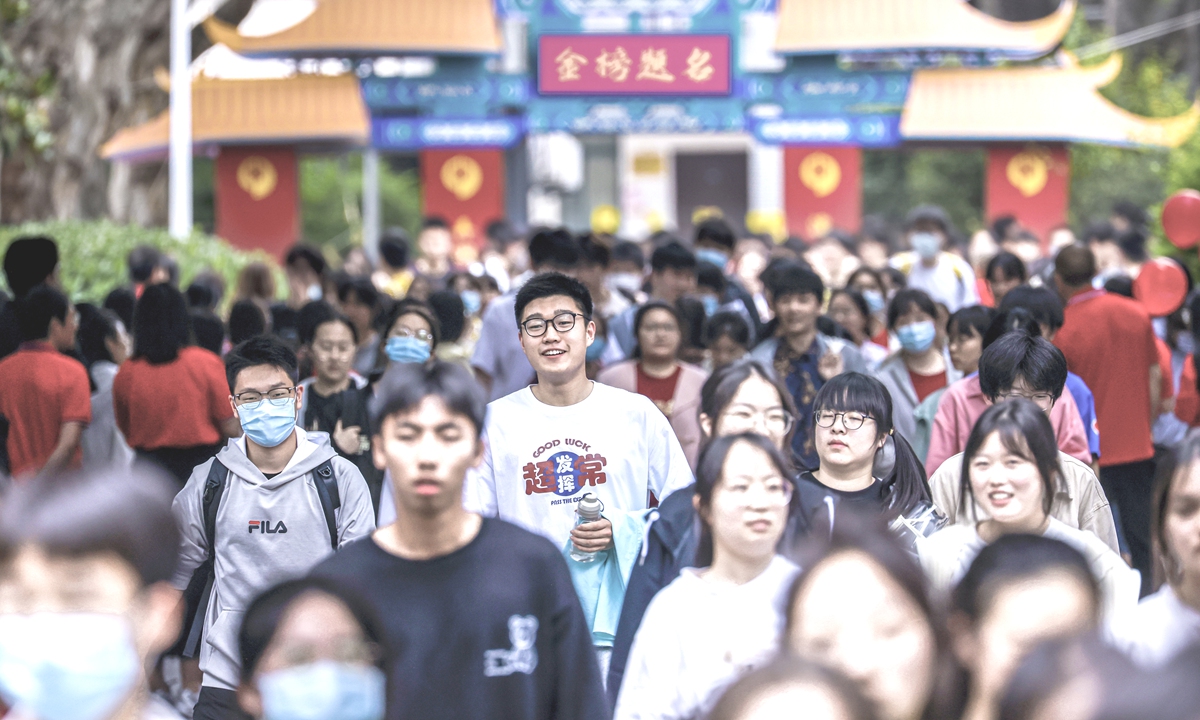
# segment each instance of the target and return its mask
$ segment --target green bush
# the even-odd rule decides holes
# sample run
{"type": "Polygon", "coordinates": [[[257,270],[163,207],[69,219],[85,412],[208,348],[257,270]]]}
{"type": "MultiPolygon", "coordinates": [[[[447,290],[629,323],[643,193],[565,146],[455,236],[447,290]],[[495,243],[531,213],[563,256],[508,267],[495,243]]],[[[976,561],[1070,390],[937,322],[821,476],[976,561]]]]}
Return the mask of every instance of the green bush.
{"type": "Polygon", "coordinates": [[[55,238],[59,248],[61,277],[64,287],[75,301],[101,302],[111,289],[128,283],[126,259],[133,247],[144,244],[155,247],[177,260],[180,270],[180,288],[186,287],[193,277],[202,271],[211,270],[226,278],[226,300],[233,294],[237,273],[250,262],[259,261],[267,263],[277,271],[276,286],[281,291],[286,291],[286,282],[275,261],[264,253],[240,251],[218,238],[195,231],[187,240],[176,240],[164,229],[115,224],[108,221],[57,221],[0,227],[0,255],[14,238],[29,234],[44,234],[55,238]]]}

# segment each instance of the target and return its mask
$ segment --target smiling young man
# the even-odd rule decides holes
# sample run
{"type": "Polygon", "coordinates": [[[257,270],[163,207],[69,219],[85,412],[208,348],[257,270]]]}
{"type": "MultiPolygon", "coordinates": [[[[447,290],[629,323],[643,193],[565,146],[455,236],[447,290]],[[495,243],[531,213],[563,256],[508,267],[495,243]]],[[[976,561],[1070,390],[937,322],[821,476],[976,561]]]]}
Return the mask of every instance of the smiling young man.
{"type": "Polygon", "coordinates": [[[484,395],[465,369],[453,364],[437,362],[395,365],[383,378],[372,407],[373,426],[378,428],[373,449],[376,464],[388,470],[396,501],[397,520],[323,562],[312,573],[358,589],[383,619],[390,650],[387,717],[391,720],[473,718],[606,720],[609,716],[589,632],[564,560],[546,540],[498,519],[484,518],[463,508],[465,473],[483,460],[484,395]]]}
{"type": "Polygon", "coordinates": [[[581,552],[604,551],[613,545],[612,523],[605,519],[575,527],[576,505],[587,492],[602,500],[605,514],[642,511],[675,490],[692,484],[693,477],[682,449],[663,413],[646,397],[590,381],[585,374],[586,349],[595,339],[591,297],[582,282],[553,272],[532,278],[517,294],[515,308],[522,347],[537,376],[537,383],[490,403],[484,434],[485,452],[481,466],[469,475],[464,499],[470,510],[510,521],[550,539],[561,550],[570,541],[581,552]]]}
{"type": "Polygon", "coordinates": [[[203,642],[198,627],[190,627],[185,653],[198,648],[203,681],[193,720],[240,718],[236,697],[241,662],[236,639],[243,610],[256,595],[279,582],[303,575],[333,550],[376,529],[368,487],[357,467],[334,451],[326,433],[307,433],[295,424],[303,390],[296,386],[296,357],[280,340],[260,335],[238,345],[225,358],[231,405],[239,416],[244,436],[230,441],[213,459],[197,467],[183,490],[175,498],[173,510],[182,533],[179,565],[171,584],[184,591],[207,560],[212,559],[211,590],[198,593],[204,614],[193,625],[203,626],[203,642]]]}

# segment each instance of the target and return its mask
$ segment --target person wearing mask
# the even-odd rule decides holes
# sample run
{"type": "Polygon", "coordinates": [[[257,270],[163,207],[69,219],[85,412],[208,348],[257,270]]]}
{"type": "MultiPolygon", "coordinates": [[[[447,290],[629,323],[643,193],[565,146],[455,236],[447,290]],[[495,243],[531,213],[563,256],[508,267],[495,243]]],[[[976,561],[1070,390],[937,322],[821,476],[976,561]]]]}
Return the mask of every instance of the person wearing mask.
{"type": "Polygon", "coordinates": [[[83,466],[89,468],[118,467],[127,469],[133,463],[134,455],[117,426],[113,406],[112,384],[119,369],[132,351],[132,341],[123,324],[113,312],[82,304],[77,307],[80,317],[78,335],[79,342],[95,392],[91,396],[92,421],[84,431],[81,440],[83,466]]]}
{"type": "Polygon", "coordinates": [[[14,301],[20,300],[33,289],[43,284],[62,291],[59,275],[59,256],[56,242],[51,237],[38,235],[18,237],[9,244],[4,254],[3,268],[8,288],[13,294],[13,298],[0,307],[0,360],[15,352],[24,340],[17,314],[17,308],[14,301]]]}
{"type": "Polygon", "coordinates": [[[161,465],[183,486],[195,466],[214,456],[225,438],[237,437],[241,431],[235,411],[229,404],[224,368],[220,358],[211,352],[191,345],[189,319],[184,298],[180,292],[165,284],[147,286],[139,299],[135,310],[133,355],[118,371],[112,386],[114,412],[117,424],[129,445],[136,451],[140,459],[161,465]]]}
{"type": "Polygon", "coordinates": [[[9,711],[7,717],[41,720],[174,720],[180,716],[149,690],[145,672],[172,643],[180,630],[177,595],[167,582],[176,566],[179,533],[171,513],[173,483],[141,468],[132,472],[111,470],[40,477],[10,489],[0,507],[0,653],[0,706],[9,711]]]}
{"type": "Polygon", "coordinates": [[[950,316],[947,326],[948,348],[952,365],[964,378],[978,372],[979,360],[982,354],[984,337],[995,318],[995,310],[979,305],[962,308],[950,316]]]}
{"type": "Polygon", "coordinates": [[[991,258],[986,265],[985,275],[993,300],[992,307],[999,307],[1006,294],[1017,286],[1025,284],[1028,280],[1028,274],[1025,263],[1015,254],[1008,252],[1000,252],[991,258]]]}
{"type": "Polygon", "coordinates": [[[17,303],[16,315],[24,341],[15,353],[0,361],[0,414],[8,424],[7,451],[10,476],[21,479],[39,472],[52,473],[81,466],[81,436],[92,419],[89,381],[86,369],[80,362],[64,354],[74,349],[78,318],[76,311],[66,296],[52,287],[41,285],[27,292],[17,303]]]}
{"type": "Polygon", "coordinates": [[[645,281],[645,256],[640,246],[635,243],[627,241],[618,241],[613,244],[610,258],[609,269],[605,282],[612,291],[620,294],[633,305],[642,304],[647,298],[642,288],[645,281]]]}
{"type": "Polygon", "coordinates": [[[1200,473],[1196,470],[1200,461],[1200,436],[1192,434],[1177,449],[1170,451],[1160,459],[1157,471],[1152,520],[1155,556],[1163,583],[1157,591],[1143,599],[1118,630],[1118,644],[1142,667],[1156,671],[1168,664],[1189,646],[1200,642],[1200,473]]]}
{"type": "Polygon", "coordinates": [[[768,438],[750,432],[713,439],[700,458],[695,487],[695,505],[703,528],[695,563],[654,597],[635,636],[615,707],[614,720],[688,718],[707,715],[725,688],[751,669],[765,665],[776,654],[783,628],[787,592],[799,569],[775,551],[784,533],[793,489],[790,464],[768,438]]]}
{"type": "Polygon", "coordinates": [[[973,430],[962,458],[959,504],[977,503],[985,513],[968,524],[949,525],[917,545],[921,561],[935,591],[946,592],[958,583],[979,551],[999,538],[1011,534],[1030,534],[1061,541],[1085,556],[1102,592],[1104,620],[1115,628],[1136,603],[1141,579],[1110,545],[1091,532],[1074,528],[1052,516],[1054,496],[1063,475],[1048,418],[1043,410],[1031,401],[1019,397],[993,406],[984,413],[973,430]]]}
{"type": "Polygon", "coordinates": [[[299,425],[309,432],[323,432],[329,435],[333,447],[339,455],[353,463],[367,482],[373,507],[379,508],[382,476],[374,464],[370,449],[371,428],[369,424],[369,409],[370,391],[366,379],[350,371],[357,344],[356,330],[353,323],[323,302],[322,312],[304,343],[310,349],[315,375],[300,381],[298,385],[300,392],[299,425]]]}
{"type": "MultiPolygon", "coordinates": [[[[961,446],[965,448],[973,427],[988,405],[1018,397],[1028,399],[1047,414],[1053,427],[1055,423],[1054,408],[1063,396],[1065,361],[1060,351],[1029,328],[1005,334],[988,346],[983,355],[978,379],[985,402],[977,411],[965,414],[959,427],[965,435],[961,446]]],[[[1060,475],[1051,497],[1050,514],[1066,525],[1093,533],[1113,550],[1118,550],[1117,533],[1109,503],[1092,469],[1079,458],[1063,451],[1061,434],[1056,437],[1060,475]]],[[[945,459],[929,478],[935,505],[946,515],[950,523],[971,524],[986,516],[986,512],[977,502],[968,507],[961,504],[962,453],[957,453],[945,459]]],[[[946,411],[959,409],[951,404],[946,411]]],[[[1073,445],[1080,448],[1078,436],[1073,445]]]]}
{"type": "Polygon", "coordinates": [[[296,312],[307,303],[321,300],[324,295],[324,282],[327,266],[326,260],[319,250],[311,245],[297,244],[290,249],[285,258],[284,267],[288,282],[288,293],[287,306],[296,312]]]}
{"type": "Polygon", "coordinates": [[[647,397],[668,418],[690,466],[694,468],[699,451],[701,432],[697,415],[700,402],[700,393],[707,376],[700,368],[679,361],[678,356],[682,340],[682,330],[679,315],[674,306],[661,301],[650,301],[638,309],[635,321],[635,330],[638,340],[633,359],[607,367],[597,377],[598,382],[647,397]]]}
{"type": "Polygon", "coordinates": [[[352,278],[339,285],[338,298],[341,311],[353,324],[358,342],[352,369],[362,377],[369,377],[375,369],[381,337],[374,326],[382,310],[380,293],[367,278],[352,278]]]}
{"type": "Polygon", "coordinates": [[[801,468],[810,469],[818,466],[813,425],[813,400],[823,384],[842,372],[866,372],[866,364],[857,349],[850,343],[819,333],[817,327],[824,290],[824,284],[814,272],[798,265],[791,264],[779,267],[764,278],[772,310],[775,315],[773,336],[762,342],[752,351],[751,356],[770,367],[785,384],[791,395],[797,411],[795,433],[792,439],[792,455],[801,468]]]}
{"type": "Polygon", "coordinates": [[[889,335],[886,321],[888,297],[881,273],[868,267],[861,267],[848,277],[847,289],[859,292],[867,303],[869,314],[866,329],[867,336],[873,343],[889,349],[889,335]]]}
{"type": "Polygon", "coordinates": [[[748,674],[729,687],[708,716],[708,720],[772,720],[796,714],[797,708],[803,708],[805,720],[876,720],[877,716],[870,703],[847,677],[822,665],[793,657],[782,657],[748,674]]]}
{"type": "Polygon", "coordinates": [[[707,319],[704,331],[704,341],[713,372],[747,356],[751,346],[751,330],[746,320],[741,314],[734,312],[718,312],[707,319]]]}
{"type": "Polygon", "coordinates": [[[581,259],[574,276],[587,286],[594,300],[598,315],[607,319],[623,313],[634,304],[620,292],[613,292],[605,281],[611,265],[612,255],[610,248],[593,234],[587,234],[580,237],[581,259]]]}
{"type": "Polygon", "coordinates": [[[435,315],[426,303],[413,300],[397,302],[383,319],[380,325],[382,334],[376,364],[377,372],[381,372],[397,363],[426,362],[440,343],[440,331],[435,315]]]}
{"type": "Polygon", "coordinates": [[[382,624],[368,604],[358,594],[325,579],[303,578],[280,583],[260,594],[249,604],[238,632],[238,645],[242,666],[238,697],[241,710],[256,720],[315,718],[338,720],[382,720],[385,716],[386,642],[382,624]]]}
{"type": "Polygon", "coordinates": [[[847,509],[885,518],[909,546],[941,527],[945,520],[935,510],[920,460],[904,438],[895,433],[891,396],[878,380],[863,373],[840,374],[826,383],[816,395],[814,402],[815,445],[819,463],[813,469],[801,471],[796,482],[800,508],[809,528],[835,527],[837,514],[847,509]],[[891,462],[891,468],[883,473],[880,469],[885,458],[891,462]]]}
{"type": "Polygon", "coordinates": [[[1100,479],[1106,495],[1117,509],[1134,566],[1141,572],[1148,592],[1152,569],[1150,527],[1154,451],[1151,428],[1162,397],[1162,379],[1154,333],[1148,313],[1136,301],[1092,288],[1091,283],[1096,274],[1095,258],[1086,247],[1072,246],[1061,250],[1055,261],[1055,286],[1066,304],[1063,324],[1053,341],[1063,351],[1069,368],[1080,376],[1095,395],[1100,441],[1100,479]]]}
{"type": "Polygon", "coordinates": [[[396,500],[396,521],[336,553],[315,568],[312,575],[359,593],[383,622],[384,644],[395,654],[388,664],[388,720],[427,720],[479,718],[607,720],[608,716],[590,632],[560,550],[541,537],[499,519],[481,516],[464,508],[464,483],[467,470],[484,462],[485,444],[481,437],[485,414],[484,395],[466,370],[454,365],[436,361],[426,364],[404,364],[391,368],[381,381],[372,407],[376,463],[387,470],[396,500]]]}
{"type": "Polygon", "coordinates": [[[823,663],[846,674],[870,700],[881,720],[918,720],[931,717],[953,717],[953,692],[959,675],[941,612],[929,596],[925,577],[916,559],[898,545],[882,523],[857,516],[840,523],[809,553],[812,557],[791,589],[783,645],[784,653],[823,663]]]}
{"type": "MultiPolygon", "coordinates": [[[[511,291],[490,303],[483,316],[480,334],[471,359],[477,378],[487,392],[489,401],[503,397],[519,390],[534,380],[535,373],[526,356],[520,339],[521,335],[514,319],[514,308],[518,284],[511,291]]],[[[533,275],[554,271],[569,274],[580,264],[581,252],[577,240],[564,229],[537,231],[528,242],[528,253],[533,275]]]]}
{"type": "Polygon", "coordinates": [[[741,284],[732,270],[731,260],[734,254],[737,240],[732,227],[723,218],[709,218],[696,225],[694,241],[695,255],[698,264],[707,263],[719,269],[724,280],[717,299],[720,307],[744,312],[754,331],[756,337],[760,337],[765,329],[765,325],[759,315],[755,300],[748,290],[741,284]]]}
{"type": "Polygon", "coordinates": [[[944,251],[954,236],[953,226],[942,208],[931,204],[915,207],[908,215],[905,222],[905,236],[912,251],[899,253],[891,259],[890,266],[898,270],[906,277],[906,287],[923,291],[936,302],[945,305],[951,313],[962,307],[979,303],[974,272],[968,263],[957,255],[944,251]]]}
{"type": "Polygon", "coordinates": [[[565,275],[550,272],[531,279],[517,293],[515,309],[527,358],[537,374],[537,383],[489,404],[484,434],[485,450],[482,464],[468,475],[464,496],[468,509],[481,515],[507,520],[550,539],[559,550],[570,544],[579,552],[601,552],[613,545],[613,527],[608,518],[577,525],[573,499],[587,491],[602,501],[605,514],[640,513],[692,482],[692,471],[667,418],[648,398],[586,379],[586,348],[595,340],[591,298],[583,284],[565,275]]]}
{"type": "Polygon", "coordinates": [[[872,317],[869,304],[860,292],[850,289],[842,289],[833,291],[829,299],[828,316],[849,334],[863,358],[868,370],[874,370],[888,357],[889,353],[887,348],[872,341],[868,335],[872,317]]]}
{"type": "MultiPolygon", "coordinates": [[[[649,299],[675,304],[682,298],[694,294],[697,284],[698,265],[695,255],[678,240],[671,239],[656,248],[651,256],[651,273],[649,279],[649,299]]],[[[610,335],[615,339],[623,357],[632,358],[637,342],[634,324],[637,308],[633,307],[609,320],[610,335]]]]}
{"type": "Polygon", "coordinates": [[[922,290],[909,288],[897,292],[888,307],[887,326],[899,339],[901,349],[880,365],[874,374],[886,387],[893,399],[895,430],[912,444],[917,436],[916,409],[928,397],[959,379],[958,371],[948,363],[942,350],[935,341],[938,333],[936,324],[938,309],[928,294],[922,290]]]}
{"type": "Polygon", "coordinates": [[[229,405],[239,417],[245,436],[229,442],[215,457],[197,466],[172,507],[182,534],[179,550],[180,561],[171,583],[179,592],[201,586],[199,605],[188,629],[185,654],[192,656],[198,648],[203,679],[193,720],[213,720],[243,717],[237,709],[236,691],[241,678],[241,663],[237,645],[237,625],[252,598],[277,582],[305,574],[330,552],[374,531],[374,515],[367,486],[358,468],[335,452],[324,433],[308,433],[296,425],[303,390],[296,387],[296,355],[277,339],[261,336],[235,347],[225,358],[229,405]],[[195,582],[207,573],[206,583],[195,582]]]}
{"type": "MultiPolygon", "coordinates": [[[[693,502],[694,486],[672,494],[659,505],[656,518],[647,529],[640,559],[631,572],[618,624],[606,685],[610,700],[614,703],[622,682],[631,645],[647,607],[654,596],[679,576],[683,568],[693,566],[699,541],[697,512],[693,502]]],[[[714,371],[701,390],[699,420],[706,442],[716,437],[751,432],[763,433],[781,453],[790,449],[790,433],[794,425],[795,411],[790,394],[776,379],[768,367],[750,358],[746,358],[714,371]]],[[[796,505],[792,503],[782,545],[791,548],[806,530],[796,505]]]]}

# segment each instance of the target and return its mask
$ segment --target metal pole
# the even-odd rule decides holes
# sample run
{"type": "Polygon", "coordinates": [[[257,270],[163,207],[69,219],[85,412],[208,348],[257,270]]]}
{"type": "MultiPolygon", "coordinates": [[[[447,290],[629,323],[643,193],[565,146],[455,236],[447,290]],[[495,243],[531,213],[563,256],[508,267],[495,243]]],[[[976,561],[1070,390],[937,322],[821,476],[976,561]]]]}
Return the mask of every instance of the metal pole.
{"type": "Polygon", "coordinates": [[[187,15],[187,0],[171,0],[170,56],[169,163],[169,231],[172,237],[179,239],[188,238],[193,226],[192,201],[192,102],[190,69],[191,53],[190,30],[187,15]]]}
{"type": "Polygon", "coordinates": [[[381,228],[381,207],[379,185],[379,152],[373,148],[368,148],[363,151],[362,163],[363,179],[362,214],[363,249],[370,260],[374,263],[378,263],[381,228]]]}

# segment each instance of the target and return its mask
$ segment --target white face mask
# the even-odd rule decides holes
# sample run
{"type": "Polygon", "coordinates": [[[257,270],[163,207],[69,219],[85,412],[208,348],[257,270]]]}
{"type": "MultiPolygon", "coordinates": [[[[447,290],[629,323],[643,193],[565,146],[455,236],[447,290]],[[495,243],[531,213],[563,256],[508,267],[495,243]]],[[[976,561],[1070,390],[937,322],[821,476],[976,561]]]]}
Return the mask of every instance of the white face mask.
{"type": "Polygon", "coordinates": [[[611,290],[622,290],[628,293],[635,294],[640,291],[643,283],[643,277],[635,273],[616,273],[610,274],[607,278],[607,284],[611,290]]]}
{"type": "Polygon", "coordinates": [[[941,239],[937,233],[918,232],[911,235],[910,240],[913,249],[920,258],[927,260],[935,258],[941,249],[941,239]]]}

